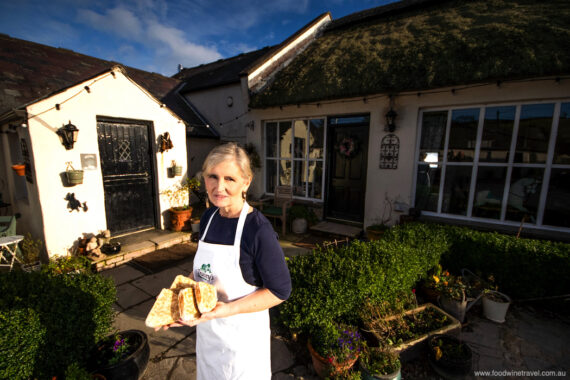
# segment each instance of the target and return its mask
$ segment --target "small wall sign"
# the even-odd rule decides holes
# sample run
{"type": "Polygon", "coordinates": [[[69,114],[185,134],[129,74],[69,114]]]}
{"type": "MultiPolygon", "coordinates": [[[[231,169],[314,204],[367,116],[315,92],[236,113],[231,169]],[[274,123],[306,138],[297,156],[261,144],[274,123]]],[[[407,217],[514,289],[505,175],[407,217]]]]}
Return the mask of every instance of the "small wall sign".
{"type": "Polygon", "coordinates": [[[82,169],[85,170],[96,170],[97,168],[97,163],[96,154],[80,154],[81,160],[82,169]]]}
{"type": "Polygon", "coordinates": [[[394,134],[388,134],[382,139],[381,143],[380,158],[380,162],[379,167],[382,169],[397,169],[399,154],[399,145],[400,147],[399,138],[394,134]]]}

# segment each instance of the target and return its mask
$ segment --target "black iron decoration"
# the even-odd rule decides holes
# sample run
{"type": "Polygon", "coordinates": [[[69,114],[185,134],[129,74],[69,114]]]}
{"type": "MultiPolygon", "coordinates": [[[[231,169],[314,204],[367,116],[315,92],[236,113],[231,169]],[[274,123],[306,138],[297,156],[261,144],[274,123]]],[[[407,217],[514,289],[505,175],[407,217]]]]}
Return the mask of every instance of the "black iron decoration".
{"type": "Polygon", "coordinates": [[[169,150],[173,148],[173,144],[170,138],[170,136],[168,132],[164,132],[163,134],[159,136],[159,151],[162,153],[169,150]]]}
{"type": "Polygon", "coordinates": [[[394,134],[389,134],[384,136],[381,142],[380,159],[379,167],[382,169],[397,169],[399,153],[399,149],[400,145],[399,138],[394,134]]]}

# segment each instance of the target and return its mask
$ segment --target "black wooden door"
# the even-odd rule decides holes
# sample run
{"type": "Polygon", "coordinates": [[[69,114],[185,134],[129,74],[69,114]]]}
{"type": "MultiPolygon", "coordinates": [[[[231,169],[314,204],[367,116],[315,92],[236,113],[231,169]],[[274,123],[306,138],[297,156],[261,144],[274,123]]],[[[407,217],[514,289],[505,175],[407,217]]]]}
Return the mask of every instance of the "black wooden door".
{"type": "Polygon", "coordinates": [[[328,169],[325,214],[328,219],[338,219],[362,223],[364,218],[364,207],[366,180],[369,115],[358,116],[329,117],[328,130],[328,169]]]}
{"type": "Polygon", "coordinates": [[[151,125],[137,121],[126,121],[98,120],[97,126],[100,157],[105,195],[105,207],[107,223],[107,227],[113,235],[155,227],[156,223],[152,162],[151,155],[151,144],[149,137],[151,125]]]}

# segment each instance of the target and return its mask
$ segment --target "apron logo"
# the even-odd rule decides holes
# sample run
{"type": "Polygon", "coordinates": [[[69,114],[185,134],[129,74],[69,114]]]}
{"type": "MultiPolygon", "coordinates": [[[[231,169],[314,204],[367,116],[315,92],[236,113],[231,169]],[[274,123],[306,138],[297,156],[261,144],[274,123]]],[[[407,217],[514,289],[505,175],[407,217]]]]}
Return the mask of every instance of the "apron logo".
{"type": "Polygon", "coordinates": [[[209,283],[211,283],[214,277],[211,271],[210,264],[202,264],[201,268],[197,270],[197,274],[200,278],[209,283]]]}

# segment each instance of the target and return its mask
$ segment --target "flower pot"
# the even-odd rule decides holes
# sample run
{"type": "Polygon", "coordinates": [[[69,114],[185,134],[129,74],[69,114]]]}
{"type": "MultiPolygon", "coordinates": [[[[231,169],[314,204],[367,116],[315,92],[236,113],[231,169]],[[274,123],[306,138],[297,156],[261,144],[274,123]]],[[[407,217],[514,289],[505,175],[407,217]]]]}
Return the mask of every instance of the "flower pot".
{"type": "Polygon", "coordinates": [[[169,209],[170,213],[171,223],[171,229],[178,232],[181,231],[187,231],[191,229],[191,222],[190,224],[192,209],[190,206],[189,208],[181,210],[173,208],[169,209]]]}
{"type": "Polygon", "coordinates": [[[348,370],[353,367],[359,357],[357,356],[344,362],[339,363],[334,360],[328,360],[324,358],[314,350],[309,339],[307,345],[308,349],[311,355],[313,366],[318,376],[323,379],[330,377],[332,375],[340,373],[348,370]]]}
{"type": "Polygon", "coordinates": [[[14,164],[16,165],[12,165],[12,169],[15,171],[18,176],[24,176],[25,174],[25,165],[23,164],[14,164]]]}
{"type": "Polygon", "coordinates": [[[466,343],[461,341],[455,337],[447,335],[433,335],[429,341],[429,352],[428,356],[429,362],[433,369],[441,376],[446,379],[461,379],[472,372],[472,350],[466,343]],[[439,350],[439,356],[436,350],[439,350]]]}
{"type": "Polygon", "coordinates": [[[108,380],[137,380],[142,376],[147,366],[150,354],[150,350],[146,333],[140,330],[127,330],[118,333],[123,337],[128,339],[129,345],[134,349],[131,353],[116,364],[101,364],[99,360],[104,360],[104,354],[105,350],[112,350],[114,342],[113,336],[109,337],[98,344],[92,355],[90,363],[91,371],[104,376],[108,380]]]}
{"type": "Polygon", "coordinates": [[[382,238],[385,231],[386,230],[380,230],[367,228],[366,230],[366,234],[369,240],[371,241],[383,239],[382,238]]]}
{"type": "Polygon", "coordinates": [[[505,322],[505,317],[511,301],[511,299],[506,295],[497,291],[488,291],[490,294],[484,294],[482,301],[483,307],[483,312],[486,318],[492,321],[499,323],[505,322]],[[500,302],[501,298],[503,302],[500,302]]]}
{"type": "Polygon", "coordinates": [[[307,230],[308,224],[306,219],[302,218],[297,218],[292,221],[292,225],[291,228],[293,233],[298,234],[303,234],[307,232],[307,230]]]}
{"type": "Polygon", "coordinates": [[[83,178],[84,174],[83,170],[68,170],[65,172],[68,184],[72,186],[83,183],[83,178]]]}
{"type": "Polygon", "coordinates": [[[400,366],[397,370],[391,373],[384,375],[376,374],[372,374],[366,366],[361,362],[360,361],[359,365],[361,372],[361,379],[364,380],[373,380],[377,379],[386,380],[401,380],[401,364],[400,366]]]}
{"type": "Polygon", "coordinates": [[[441,308],[443,309],[456,318],[459,322],[463,323],[467,307],[467,301],[463,295],[463,301],[456,300],[448,297],[444,295],[441,295],[439,300],[441,308]]]}

